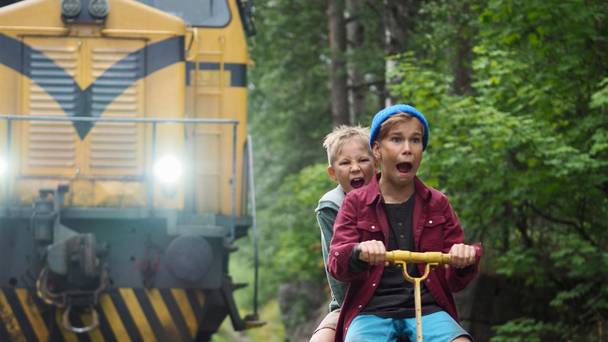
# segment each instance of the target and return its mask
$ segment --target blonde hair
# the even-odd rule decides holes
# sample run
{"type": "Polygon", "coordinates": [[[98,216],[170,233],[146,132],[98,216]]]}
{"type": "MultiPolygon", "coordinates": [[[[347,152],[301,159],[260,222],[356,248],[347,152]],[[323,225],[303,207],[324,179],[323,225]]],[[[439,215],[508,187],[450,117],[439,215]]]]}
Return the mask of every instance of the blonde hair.
{"type": "Polygon", "coordinates": [[[341,125],[336,127],[328,134],[326,136],[323,142],[323,146],[326,150],[329,165],[333,165],[335,159],[342,148],[346,143],[354,139],[358,139],[367,148],[370,155],[372,155],[371,151],[369,151],[368,138],[369,140],[369,127],[353,126],[341,125]]]}
{"type": "MultiPolygon", "coordinates": [[[[380,126],[380,131],[376,140],[379,142],[384,139],[392,128],[396,125],[402,122],[408,122],[415,117],[407,113],[398,113],[386,119],[380,126]]],[[[424,126],[421,122],[422,134],[424,134],[424,126]]]]}

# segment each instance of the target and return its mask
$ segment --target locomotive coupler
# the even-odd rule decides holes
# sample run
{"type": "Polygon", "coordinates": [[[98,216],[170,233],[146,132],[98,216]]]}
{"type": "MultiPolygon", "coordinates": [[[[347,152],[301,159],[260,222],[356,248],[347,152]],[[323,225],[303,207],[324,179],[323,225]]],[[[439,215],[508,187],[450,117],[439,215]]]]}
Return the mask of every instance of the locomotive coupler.
{"type": "Polygon", "coordinates": [[[99,323],[96,307],[99,301],[99,295],[109,286],[109,277],[107,268],[101,258],[105,253],[105,246],[96,243],[94,235],[90,234],[79,234],[49,246],[45,276],[40,278],[39,296],[44,299],[48,299],[56,306],[65,308],[62,318],[62,324],[64,328],[75,333],[85,333],[96,328],[99,323]],[[72,310],[79,312],[87,311],[91,312],[92,320],[89,325],[79,327],[72,324],[70,317],[72,310]],[[49,285],[53,285],[53,289],[49,289],[49,285]]]}
{"type": "Polygon", "coordinates": [[[108,285],[108,278],[107,269],[103,269],[99,285],[95,290],[89,291],[73,290],[65,292],[63,300],[66,304],[65,310],[62,316],[62,325],[67,330],[76,333],[85,333],[94,329],[100,324],[96,307],[99,301],[99,296],[105,289],[108,285]],[[78,327],[73,325],[71,321],[70,316],[73,308],[78,313],[85,311],[89,311],[91,314],[91,322],[89,325],[78,327]]]}
{"type": "Polygon", "coordinates": [[[99,297],[109,285],[109,276],[107,267],[103,266],[100,275],[92,278],[84,277],[80,277],[78,282],[74,282],[75,278],[59,275],[50,271],[48,266],[43,268],[36,283],[38,296],[48,304],[64,309],[62,317],[62,326],[67,330],[76,333],[85,333],[94,329],[99,325],[99,320],[96,308],[99,302],[99,297]],[[70,316],[73,311],[78,313],[87,312],[91,312],[91,324],[84,326],[74,326],[71,321],[70,316]]]}
{"type": "Polygon", "coordinates": [[[96,308],[100,295],[109,285],[109,276],[107,266],[104,260],[107,250],[107,245],[96,241],[95,235],[88,233],[80,233],[61,224],[61,211],[64,195],[68,190],[68,186],[60,186],[55,190],[40,190],[40,198],[34,202],[34,213],[32,217],[32,224],[36,241],[45,246],[42,256],[43,267],[36,284],[38,296],[48,304],[61,308],[65,308],[62,318],[62,324],[65,329],[77,333],[85,333],[97,327],[99,323],[96,308]],[[90,311],[92,316],[92,323],[87,326],[79,327],[73,326],[70,320],[71,311],[90,311]]]}

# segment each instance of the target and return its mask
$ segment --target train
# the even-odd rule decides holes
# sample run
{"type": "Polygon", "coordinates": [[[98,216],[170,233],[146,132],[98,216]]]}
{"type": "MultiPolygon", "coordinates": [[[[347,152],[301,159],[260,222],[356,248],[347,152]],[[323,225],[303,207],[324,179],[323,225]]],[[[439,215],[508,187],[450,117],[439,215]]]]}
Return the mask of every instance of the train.
{"type": "Polygon", "coordinates": [[[255,242],[255,211],[252,207],[253,189],[251,140],[247,135],[247,103],[248,37],[255,33],[250,0],[0,0],[0,341],[209,341],[227,317],[237,331],[264,325],[257,316],[257,303],[252,314],[245,316],[237,306],[233,292],[247,285],[233,280],[228,266],[232,253],[238,250],[238,239],[249,235],[255,242]]]}

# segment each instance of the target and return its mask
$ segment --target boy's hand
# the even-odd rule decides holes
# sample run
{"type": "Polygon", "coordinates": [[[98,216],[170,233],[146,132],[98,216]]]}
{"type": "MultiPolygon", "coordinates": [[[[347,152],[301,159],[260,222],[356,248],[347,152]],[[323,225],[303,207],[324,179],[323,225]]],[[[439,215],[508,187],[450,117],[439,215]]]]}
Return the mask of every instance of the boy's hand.
{"type": "Polygon", "coordinates": [[[476,260],[476,251],[474,247],[469,245],[464,244],[456,244],[452,246],[449,253],[451,256],[451,260],[450,265],[459,268],[463,268],[470,265],[474,264],[476,260]]]}
{"type": "Polygon", "coordinates": [[[368,263],[371,265],[376,265],[384,263],[386,250],[383,242],[376,240],[369,240],[359,243],[356,247],[359,251],[359,259],[368,263]]]}

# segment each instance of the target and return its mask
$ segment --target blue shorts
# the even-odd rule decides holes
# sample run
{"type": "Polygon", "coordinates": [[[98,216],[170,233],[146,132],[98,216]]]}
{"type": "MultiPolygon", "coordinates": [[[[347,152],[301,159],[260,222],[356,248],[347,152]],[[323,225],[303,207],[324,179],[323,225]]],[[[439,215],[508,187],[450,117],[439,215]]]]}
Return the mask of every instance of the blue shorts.
{"type": "MultiPolygon", "coordinates": [[[[347,331],[345,342],[374,342],[395,341],[398,337],[407,336],[410,341],[416,342],[416,318],[398,319],[384,318],[374,315],[358,315],[351,323],[347,331]]],[[[466,336],[472,341],[472,337],[448,314],[444,311],[440,311],[435,313],[422,316],[422,326],[423,340],[426,342],[444,342],[451,341],[462,336],[466,336]]]]}

